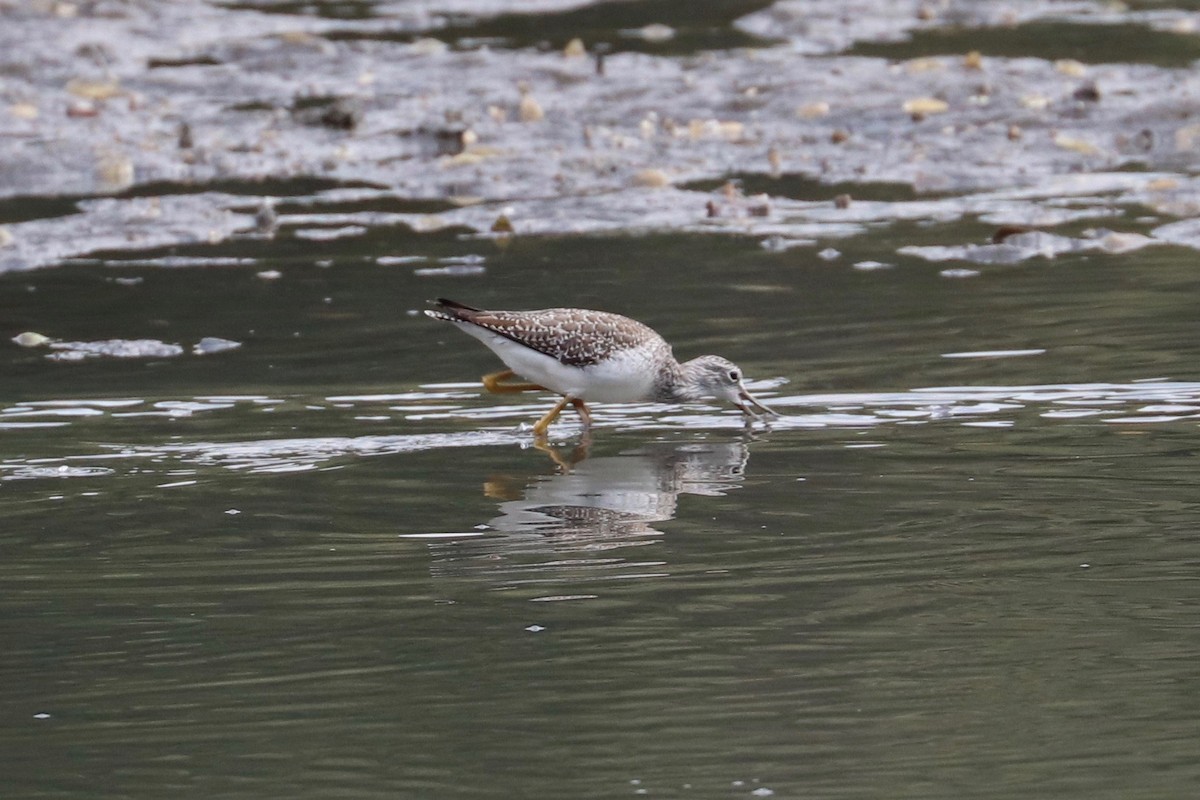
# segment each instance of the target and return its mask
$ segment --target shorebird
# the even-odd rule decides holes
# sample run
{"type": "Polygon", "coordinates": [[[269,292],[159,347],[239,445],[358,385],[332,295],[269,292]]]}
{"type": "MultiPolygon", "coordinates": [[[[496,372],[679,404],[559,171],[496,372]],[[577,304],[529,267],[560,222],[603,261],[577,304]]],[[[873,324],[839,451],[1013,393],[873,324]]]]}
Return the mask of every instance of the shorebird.
{"type": "Polygon", "coordinates": [[[439,297],[425,313],[435,319],[447,321],[479,340],[496,353],[509,369],[483,376],[483,387],[494,393],[549,391],[563,396],[533,427],[533,433],[541,437],[568,404],[575,408],[587,429],[593,420],[585,402],[690,402],[713,398],[731,401],[750,419],[757,416],[755,409],[775,416],[775,412],[754,398],[743,385],[743,373],[735,364],[719,356],[705,355],[680,364],[674,357],[670,345],[651,328],[635,320],[613,313],[575,308],[555,308],[527,311],[482,310],[439,297]],[[511,382],[516,376],[529,382],[511,382]]]}

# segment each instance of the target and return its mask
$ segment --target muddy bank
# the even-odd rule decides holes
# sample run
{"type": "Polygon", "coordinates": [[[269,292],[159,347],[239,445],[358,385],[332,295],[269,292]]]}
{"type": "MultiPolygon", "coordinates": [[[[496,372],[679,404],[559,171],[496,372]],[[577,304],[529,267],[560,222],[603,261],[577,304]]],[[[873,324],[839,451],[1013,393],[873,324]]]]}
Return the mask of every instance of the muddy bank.
{"type": "MultiPolygon", "coordinates": [[[[142,250],[334,227],[344,235],[398,224],[421,232],[459,226],[481,235],[690,230],[758,236],[773,247],[817,247],[898,220],[936,223],[975,217],[993,226],[1070,227],[1069,236],[1115,252],[1161,241],[1200,247],[1197,232],[1175,223],[1200,209],[1200,186],[1191,178],[1200,148],[1200,79],[1188,68],[1190,47],[1200,55],[1200,14],[1164,7],[1082,2],[781,2],[715,3],[701,17],[669,2],[520,4],[460,0],[454,3],[233,3],[43,2],[0,3],[0,271],[37,268],[99,251],[142,250]],[[836,197],[795,187],[843,186],[836,197]],[[896,186],[895,195],[864,189],[859,186],[896,186]]],[[[974,242],[945,242],[953,257],[979,261],[974,242]]],[[[1048,255],[1042,240],[1007,259],[1048,255]]]]}

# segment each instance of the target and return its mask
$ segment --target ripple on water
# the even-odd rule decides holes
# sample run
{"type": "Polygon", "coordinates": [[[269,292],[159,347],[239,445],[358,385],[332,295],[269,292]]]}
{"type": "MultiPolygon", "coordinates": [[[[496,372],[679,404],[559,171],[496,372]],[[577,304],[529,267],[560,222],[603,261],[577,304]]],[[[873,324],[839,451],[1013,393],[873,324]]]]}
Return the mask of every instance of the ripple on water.
{"type": "MultiPolygon", "coordinates": [[[[92,452],[73,452],[63,458],[100,460],[118,454],[127,459],[175,459],[182,462],[249,472],[280,473],[313,470],[336,460],[451,448],[521,444],[529,441],[528,424],[547,409],[546,398],[530,398],[523,403],[493,404],[471,384],[443,384],[412,392],[331,396],[318,403],[256,395],[206,396],[189,399],[109,399],[24,401],[0,410],[0,429],[104,425],[109,420],[142,417],[185,418],[216,411],[234,414],[283,412],[305,416],[314,411],[344,413],[347,426],[391,422],[426,427],[424,431],[391,435],[335,436],[244,439],[222,442],[174,441],[157,444],[105,444],[92,452]],[[457,426],[461,421],[473,425],[471,430],[428,430],[429,426],[457,426]],[[459,390],[472,385],[474,392],[459,390]]],[[[831,428],[866,429],[889,425],[953,424],[974,427],[1013,427],[1031,411],[1045,421],[1093,420],[1138,425],[1164,424],[1200,418],[1200,382],[1152,381],[1126,383],[924,387],[894,392],[781,395],[757,389],[781,415],[754,426],[757,432],[831,428]]],[[[600,405],[593,411],[597,427],[631,431],[727,431],[744,429],[745,423],[738,411],[715,405],[681,407],[644,404],[600,405]]],[[[25,466],[37,467],[21,476],[61,476],[49,466],[11,460],[5,465],[9,472],[25,466]]],[[[575,435],[580,429],[577,420],[566,415],[556,428],[560,435],[575,435]]],[[[240,431],[247,428],[243,417],[237,416],[240,431]]]]}
{"type": "Polygon", "coordinates": [[[115,470],[107,467],[93,466],[71,466],[63,464],[56,466],[44,466],[0,464],[0,480],[13,480],[83,478],[100,477],[113,475],[115,470]]]}

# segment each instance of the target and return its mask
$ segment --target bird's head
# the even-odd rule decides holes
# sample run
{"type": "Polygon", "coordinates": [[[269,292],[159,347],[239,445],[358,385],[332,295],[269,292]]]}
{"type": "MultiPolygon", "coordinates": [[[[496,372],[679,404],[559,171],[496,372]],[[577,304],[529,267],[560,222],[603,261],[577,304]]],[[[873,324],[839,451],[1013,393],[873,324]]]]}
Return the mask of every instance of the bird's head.
{"type": "Polygon", "coordinates": [[[739,367],[725,358],[713,355],[706,355],[691,360],[682,365],[690,399],[715,398],[731,402],[747,415],[754,416],[757,410],[775,416],[779,415],[753,397],[743,385],[743,374],[739,367]]]}

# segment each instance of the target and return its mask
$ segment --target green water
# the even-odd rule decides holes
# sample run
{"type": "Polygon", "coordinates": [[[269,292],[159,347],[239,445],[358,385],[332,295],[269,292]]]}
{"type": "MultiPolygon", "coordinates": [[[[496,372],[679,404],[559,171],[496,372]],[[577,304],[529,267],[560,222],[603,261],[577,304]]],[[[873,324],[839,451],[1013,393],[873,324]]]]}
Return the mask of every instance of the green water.
{"type": "MultiPolygon", "coordinates": [[[[842,244],[843,258],[824,263],[809,248],[770,254],[752,240],[678,236],[491,241],[409,237],[391,230],[323,245],[288,238],[146,255],[258,259],[244,266],[167,267],[109,261],[0,278],[0,321],[5,331],[34,330],[61,340],[155,338],[190,350],[179,358],[53,362],[45,349],[0,348],[0,613],[5,797],[623,797],[824,797],[1155,798],[1188,796],[1197,785],[1196,566],[1200,559],[1194,474],[1200,409],[1194,257],[1173,248],[984,268],[978,278],[944,279],[937,266],[895,257],[895,247],[919,238],[961,240],[963,230],[894,229],[842,244]],[[768,430],[744,431],[732,409],[600,406],[588,456],[566,474],[524,431],[550,399],[481,396],[474,381],[497,363],[478,342],[412,312],[438,294],[485,306],[533,307],[569,303],[621,311],[654,324],[684,357],[714,350],[738,362],[783,417],[768,430]],[[483,256],[481,276],[414,275],[446,257],[483,256]],[[189,348],[205,335],[243,342],[239,350],[194,357],[189,348]],[[378,265],[380,255],[424,255],[422,263],[378,265]],[[895,268],[860,272],[849,263],[873,257],[895,268]],[[1008,350],[1029,355],[945,357],[1008,350]]],[[[581,457],[576,420],[567,416],[552,430],[560,461],[581,457]]]]}

